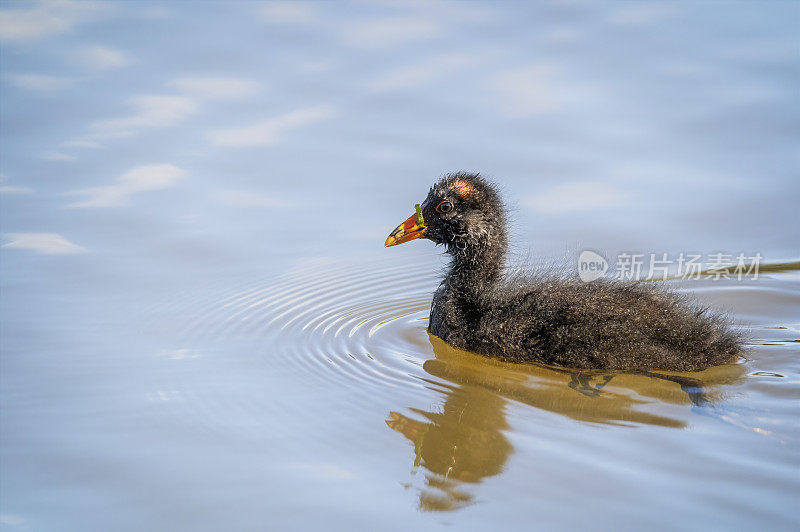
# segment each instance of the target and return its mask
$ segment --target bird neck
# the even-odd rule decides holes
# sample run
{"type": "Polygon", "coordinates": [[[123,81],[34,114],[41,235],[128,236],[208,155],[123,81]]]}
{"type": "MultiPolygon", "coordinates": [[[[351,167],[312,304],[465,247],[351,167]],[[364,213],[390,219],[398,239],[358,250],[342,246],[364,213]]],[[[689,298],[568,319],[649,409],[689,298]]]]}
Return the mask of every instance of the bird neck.
{"type": "Polygon", "coordinates": [[[501,279],[504,267],[507,248],[505,237],[490,243],[485,241],[477,245],[468,246],[464,249],[454,249],[451,253],[453,257],[447,279],[450,288],[462,294],[468,295],[479,296],[501,279]]]}

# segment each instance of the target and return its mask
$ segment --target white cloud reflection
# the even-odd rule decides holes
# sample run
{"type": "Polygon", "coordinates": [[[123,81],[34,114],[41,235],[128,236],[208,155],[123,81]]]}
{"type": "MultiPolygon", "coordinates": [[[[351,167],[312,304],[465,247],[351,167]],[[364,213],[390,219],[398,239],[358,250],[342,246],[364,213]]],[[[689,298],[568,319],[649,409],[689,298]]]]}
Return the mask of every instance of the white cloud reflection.
{"type": "Polygon", "coordinates": [[[292,23],[296,24],[313,22],[317,17],[316,11],[308,3],[290,2],[272,1],[258,7],[258,13],[261,18],[267,22],[274,23],[292,23]]]}
{"type": "Polygon", "coordinates": [[[11,526],[24,525],[26,521],[25,519],[15,514],[0,514],[0,524],[7,525],[11,526]]]}
{"type": "Polygon", "coordinates": [[[4,185],[0,185],[0,194],[29,194],[34,193],[32,189],[28,187],[4,185]]]}
{"type": "Polygon", "coordinates": [[[59,152],[48,152],[42,156],[42,159],[49,161],[58,162],[71,162],[76,160],[78,158],[72,155],[59,152]]]}
{"type": "Polygon", "coordinates": [[[177,90],[178,94],[154,94],[138,95],[127,100],[127,104],[134,109],[133,113],[114,118],[98,120],[90,124],[91,138],[109,138],[130,136],[142,129],[168,127],[177,125],[199,112],[204,101],[242,98],[253,94],[259,89],[259,85],[253,82],[231,78],[207,76],[175,79],[166,85],[177,90]]]}
{"type": "Polygon", "coordinates": [[[202,99],[234,99],[252,95],[260,89],[258,84],[250,81],[232,78],[216,77],[193,77],[191,78],[182,78],[171,81],[168,86],[175,89],[184,94],[193,96],[202,99]]]}
{"type": "Polygon", "coordinates": [[[29,194],[34,193],[32,189],[28,187],[20,186],[8,185],[4,185],[1,183],[5,182],[6,178],[5,174],[0,173],[0,194],[29,194]]]}
{"type": "Polygon", "coordinates": [[[96,149],[102,147],[97,141],[78,139],[62,142],[60,146],[66,148],[77,148],[96,149]]]}
{"type": "Polygon", "coordinates": [[[282,136],[290,131],[331,118],[336,112],[335,108],[329,105],[320,105],[312,107],[303,108],[256,123],[249,126],[212,131],[207,134],[208,139],[214,144],[221,146],[234,147],[250,147],[268,145],[279,141],[282,136]]]}
{"type": "Polygon", "coordinates": [[[472,54],[458,53],[453,53],[430,57],[416,63],[399,67],[384,73],[370,81],[369,86],[372,90],[380,91],[401,90],[416,87],[432,81],[438,80],[463,69],[478,64],[481,58],[472,54]]]}
{"type": "Polygon", "coordinates": [[[127,65],[129,61],[126,55],[119,51],[105,46],[97,45],[93,45],[80,48],[73,53],[76,62],[85,68],[91,70],[102,70],[119,68],[127,65]]]}
{"type": "Polygon", "coordinates": [[[675,14],[675,8],[665,3],[633,3],[621,3],[619,9],[611,13],[608,20],[613,24],[623,26],[641,26],[648,25],[675,14]]]}
{"type": "Polygon", "coordinates": [[[102,187],[95,187],[71,191],[67,194],[85,196],[84,200],[73,203],[67,206],[75,208],[116,206],[123,205],[132,195],[142,192],[160,190],[172,187],[186,177],[186,172],[182,169],[170,164],[151,164],[137,167],[127,172],[118,178],[116,184],[102,187]]]}
{"type": "Polygon", "coordinates": [[[628,196],[627,192],[610,183],[594,181],[566,183],[556,186],[539,194],[525,198],[522,203],[540,213],[551,214],[592,210],[619,206],[625,203],[628,196]]]}
{"type": "Polygon", "coordinates": [[[61,0],[55,1],[44,1],[10,4],[6,3],[4,8],[0,12],[0,41],[20,41],[37,39],[65,33],[71,30],[77,25],[87,21],[100,12],[109,8],[112,4],[104,2],[61,0]]]}
{"type": "Polygon", "coordinates": [[[73,84],[73,80],[68,78],[56,76],[36,74],[15,74],[6,77],[12,84],[22,89],[43,92],[52,92],[65,89],[73,84]]]}
{"type": "Polygon", "coordinates": [[[567,95],[564,87],[559,87],[557,81],[558,69],[553,65],[535,65],[510,70],[491,76],[487,83],[487,88],[498,97],[496,102],[506,115],[513,117],[523,117],[555,110],[561,107],[567,95]]]}
{"type": "Polygon", "coordinates": [[[45,254],[72,254],[86,252],[85,248],[70,242],[60,235],[55,233],[12,233],[5,236],[11,240],[1,247],[8,248],[28,249],[45,254]]]}
{"type": "Polygon", "coordinates": [[[134,113],[116,118],[95,121],[89,126],[94,133],[102,137],[131,136],[137,129],[146,128],[165,127],[178,124],[197,111],[198,105],[194,98],[178,95],[139,95],[128,100],[128,104],[135,109],[134,113]]]}
{"type": "Polygon", "coordinates": [[[430,38],[439,33],[441,29],[438,23],[428,18],[398,17],[394,18],[377,19],[355,22],[345,27],[343,38],[347,44],[362,47],[381,47],[430,38]]]}
{"type": "Polygon", "coordinates": [[[160,351],[159,354],[161,356],[173,360],[179,360],[199,358],[201,355],[195,351],[191,350],[187,348],[182,348],[178,349],[165,349],[160,351]]]}

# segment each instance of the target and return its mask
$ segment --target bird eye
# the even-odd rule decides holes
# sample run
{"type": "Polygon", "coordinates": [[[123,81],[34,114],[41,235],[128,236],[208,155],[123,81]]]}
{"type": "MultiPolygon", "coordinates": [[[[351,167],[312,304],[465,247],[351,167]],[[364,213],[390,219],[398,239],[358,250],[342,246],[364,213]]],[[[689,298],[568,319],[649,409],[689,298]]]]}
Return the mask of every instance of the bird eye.
{"type": "Polygon", "coordinates": [[[437,211],[441,213],[447,213],[453,210],[453,206],[451,202],[444,200],[446,201],[443,201],[437,205],[436,210],[437,211]]]}

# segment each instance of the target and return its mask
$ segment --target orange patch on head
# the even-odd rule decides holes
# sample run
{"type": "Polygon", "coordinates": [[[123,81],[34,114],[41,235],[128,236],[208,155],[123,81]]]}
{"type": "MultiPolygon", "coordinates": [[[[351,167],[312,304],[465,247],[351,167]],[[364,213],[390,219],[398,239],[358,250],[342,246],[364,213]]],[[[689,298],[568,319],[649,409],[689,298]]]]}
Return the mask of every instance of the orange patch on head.
{"type": "Polygon", "coordinates": [[[471,195],[475,192],[475,188],[468,182],[463,180],[456,180],[449,188],[454,191],[456,195],[463,199],[465,199],[471,195]]]}

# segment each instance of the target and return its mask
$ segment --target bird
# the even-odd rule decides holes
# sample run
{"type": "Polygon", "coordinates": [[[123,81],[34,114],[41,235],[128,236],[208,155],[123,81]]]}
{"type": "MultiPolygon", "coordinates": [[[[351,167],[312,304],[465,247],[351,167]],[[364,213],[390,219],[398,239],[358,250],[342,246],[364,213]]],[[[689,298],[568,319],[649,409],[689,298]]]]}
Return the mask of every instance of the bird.
{"type": "Polygon", "coordinates": [[[581,281],[573,272],[508,269],[506,264],[509,247],[507,211],[497,187],[479,174],[464,171],[445,174],[431,187],[424,202],[415,206],[416,212],[392,231],[384,243],[389,247],[422,238],[443,246],[451,261],[433,296],[427,331],[452,346],[509,362],[530,363],[568,368],[637,371],[652,370],[695,371],[736,361],[743,351],[743,338],[727,315],[702,306],[658,283],[600,278],[590,282],[581,281]]]}

